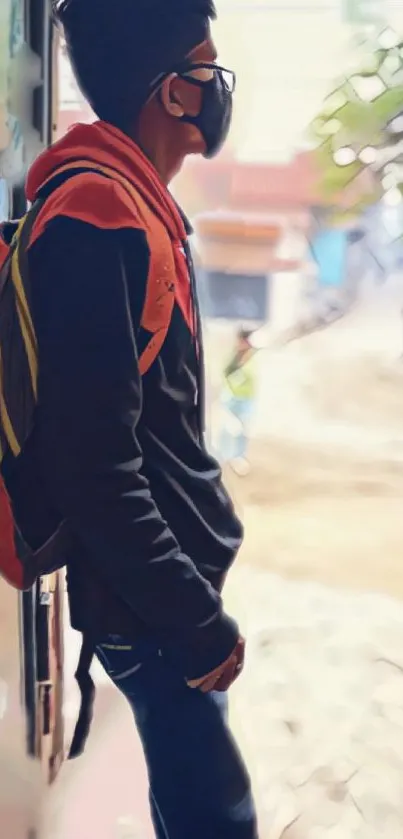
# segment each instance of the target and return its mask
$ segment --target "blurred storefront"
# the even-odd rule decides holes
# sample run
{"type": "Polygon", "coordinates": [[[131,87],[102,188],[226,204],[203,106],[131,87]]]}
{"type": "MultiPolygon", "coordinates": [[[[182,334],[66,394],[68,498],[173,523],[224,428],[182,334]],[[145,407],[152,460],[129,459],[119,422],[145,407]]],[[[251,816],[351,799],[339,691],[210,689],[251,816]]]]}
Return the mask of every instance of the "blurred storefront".
{"type": "Polygon", "coordinates": [[[315,179],[309,154],[298,155],[291,163],[275,165],[263,164],[243,164],[224,156],[210,165],[195,159],[189,162],[175,184],[175,193],[181,203],[187,208],[190,198],[192,205],[190,209],[195,228],[195,245],[198,256],[198,281],[202,312],[206,318],[248,323],[258,326],[269,323],[274,330],[290,327],[296,319],[307,254],[307,243],[312,222],[311,207],[317,199],[314,193],[315,179]]]}

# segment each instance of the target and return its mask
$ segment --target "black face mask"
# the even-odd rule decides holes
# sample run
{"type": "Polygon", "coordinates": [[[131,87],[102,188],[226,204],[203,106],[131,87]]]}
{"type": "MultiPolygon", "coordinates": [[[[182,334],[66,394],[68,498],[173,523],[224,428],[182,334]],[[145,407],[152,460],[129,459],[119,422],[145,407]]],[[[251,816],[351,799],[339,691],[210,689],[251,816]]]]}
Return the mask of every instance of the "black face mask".
{"type": "Polygon", "coordinates": [[[231,124],[233,108],[233,94],[225,80],[224,74],[221,68],[215,68],[213,78],[207,82],[186,76],[186,81],[202,88],[203,96],[200,113],[196,116],[182,115],[182,120],[197,127],[203,137],[206,147],[204,157],[209,159],[214,157],[221,149],[227,138],[231,124]]]}

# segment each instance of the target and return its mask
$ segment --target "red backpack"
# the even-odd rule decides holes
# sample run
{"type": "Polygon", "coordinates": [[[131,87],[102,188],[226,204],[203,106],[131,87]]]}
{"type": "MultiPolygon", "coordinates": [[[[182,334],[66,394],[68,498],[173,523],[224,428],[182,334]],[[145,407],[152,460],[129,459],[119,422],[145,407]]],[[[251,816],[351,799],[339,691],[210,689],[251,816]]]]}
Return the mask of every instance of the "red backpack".
{"type": "MultiPolygon", "coordinates": [[[[132,184],[114,170],[84,160],[65,165],[55,172],[45,186],[45,197],[39,198],[19,222],[5,224],[0,239],[0,574],[10,585],[21,591],[30,589],[38,578],[65,566],[72,538],[67,521],[63,521],[60,526],[39,549],[33,550],[28,544],[15,519],[12,503],[1,475],[1,465],[6,453],[17,459],[33,430],[37,400],[38,362],[38,349],[31,309],[31,286],[28,268],[27,251],[36,223],[46,201],[53,192],[63,189],[63,184],[72,177],[76,179],[111,178],[119,182],[133,201],[133,210],[140,218],[150,244],[151,258],[141,325],[147,330],[151,337],[139,360],[140,373],[144,375],[158,356],[168,331],[175,299],[175,263],[171,239],[164,226],[132,184]],[[60,184],[60,177],[64,172],[66,176],[60,184]]],[[[76,675],[82,695],[81,710],[69,756],[74,757],[82,752],[91,722],[94,686],[89,675],[92,651],[85,646],[85,638],[76,675]]]]}

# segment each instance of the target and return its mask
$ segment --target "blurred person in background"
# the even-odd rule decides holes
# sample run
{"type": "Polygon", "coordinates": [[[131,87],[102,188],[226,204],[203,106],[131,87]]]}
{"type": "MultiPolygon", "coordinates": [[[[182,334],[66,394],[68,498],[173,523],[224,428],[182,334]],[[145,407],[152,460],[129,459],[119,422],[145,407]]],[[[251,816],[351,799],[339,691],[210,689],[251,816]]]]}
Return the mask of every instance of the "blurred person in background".
{"type": "Polygon", "coordinates": [[[26,485],[39,485],[53,522],[68,521],[77,541],[67,565],[71,622],[93,648],[103,667],[133,708],[148,768],[152,815],[157,839],[257,839],[256,817],[248,773],[227,725],[226,692],[243,668],[244,642],[235,621],[224,612],[221,594],[225,579],[242,543],[243,530],[221,479],[220,467],[205,449],[204,432],[203,349],[193,267],[188,241],[190,226],[171,197],[168,185],[189,153],[213,157],[225,142],[231,122],[234,74],[219,66],[209,24],[216,15],[212,0],[60,0],[54,4],[78,84],[98,119],[93,125],[79,125],[39,157],[28,174],[27,195],[31,202],[44,195],[46,201],[27,254],[33,292],[32,306],[40,359],[39,404],[32,441],[17,462],[18,475],[9,476],[18,517],[34,545],[36,529],[46,525],[26,502],[26,485]],[[73,171],[84,160],[92,171],[61,172],[54,193],[45,192],[60,167],[71,162],[73,171]],[[161,285],[161,293],[150,313],[151,278],[161,285]],[[147,352],[153,363],[140,369],[147,352]]]}
{"type": "Polygon", "coordinates": [[[256,351],[252,343],[252,332],[243,328],[238,331],[235,350],[231,359],[224,371],[224,387],[222,399],[224,410],[223,426],[221,434],[219,447],[222,460],[229,463],[239,476],[246,476],[251,469],[247,457],[249,441],[249,430],[255,405],[257,381],[255,366],[255,355],[256,351]]]}

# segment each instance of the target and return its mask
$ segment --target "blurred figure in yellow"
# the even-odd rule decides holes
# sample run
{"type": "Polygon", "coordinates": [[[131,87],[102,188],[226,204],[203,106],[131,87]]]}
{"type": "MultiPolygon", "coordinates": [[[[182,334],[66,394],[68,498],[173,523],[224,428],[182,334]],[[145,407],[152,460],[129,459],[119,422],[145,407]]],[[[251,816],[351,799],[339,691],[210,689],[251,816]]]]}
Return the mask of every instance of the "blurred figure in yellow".
{"type": "Polygon", "coordinates": [[[255,356],[256,350],[251,342],[252,332],[243,328],[238,331],[235,350],[231,359],[224,371],[224,386],[222,399],[225,412],[219,447],[222,461],[230,464],[239,477],[249,474],[250,467],[247,455],[249,440],[249,431],[255,404],[257,385],[257,381],[255,365],[255,356]]]}

